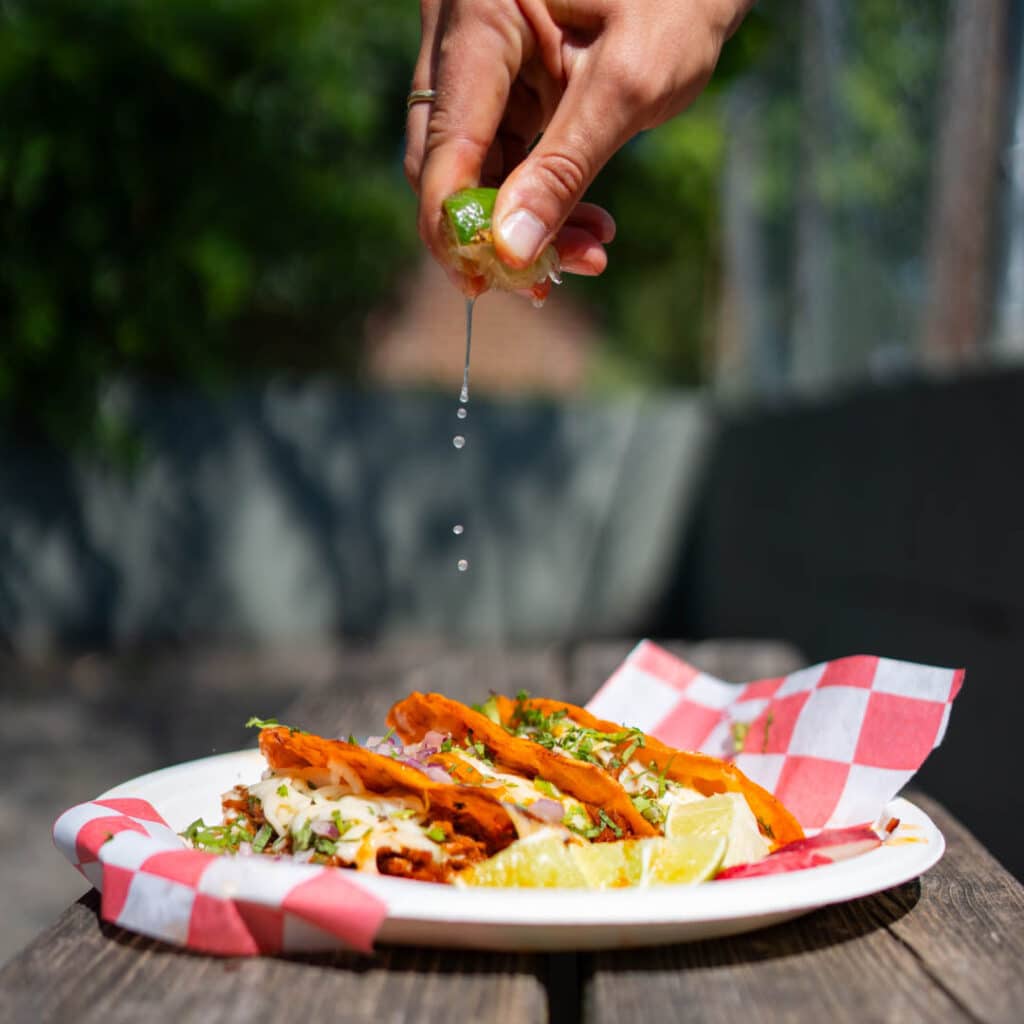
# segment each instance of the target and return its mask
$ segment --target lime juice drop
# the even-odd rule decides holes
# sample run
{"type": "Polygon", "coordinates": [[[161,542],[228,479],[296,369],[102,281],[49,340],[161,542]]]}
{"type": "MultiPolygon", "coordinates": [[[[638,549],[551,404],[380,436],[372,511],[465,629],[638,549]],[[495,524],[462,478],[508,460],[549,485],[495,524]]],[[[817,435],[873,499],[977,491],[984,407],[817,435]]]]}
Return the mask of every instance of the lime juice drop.
{"type": "MultiPolygon", "coordinates": [[[[455,412],[458,420],[466,420],[468,413],[467,406],[469,399],[469,381],[472,335],[472,324],[475,299],[466,299],[466,337],[463,378],[459,396],[459,405],[455,412]]],[[[467,441],[463,434],[455,434],[452,439],[453,447],[457,450],[463,450],[467,441]]],[[[466,572],[469,567],[468,559],[460,558],[457,562],[457,568],[460,573],[466,572]]],[[[464,525],[458,522],[452,528],[453,535],[460,538],[464,533],[464,525]]]]}

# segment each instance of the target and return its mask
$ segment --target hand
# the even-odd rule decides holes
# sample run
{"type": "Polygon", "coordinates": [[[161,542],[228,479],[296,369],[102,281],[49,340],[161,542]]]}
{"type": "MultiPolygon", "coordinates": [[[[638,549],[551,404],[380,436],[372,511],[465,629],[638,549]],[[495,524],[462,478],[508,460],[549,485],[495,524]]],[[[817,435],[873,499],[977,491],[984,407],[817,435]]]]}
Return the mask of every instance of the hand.
{"type": "MultiPolygon", "coordinates": [[[[495,244],[499,257],[511,267],[525,267],[553,240],[566,271],[593,276],[602,272],[608,262],[604,247],[615,235],[615,221],[602,208],[579,201],[596,175],[616,150],[638,132],[662,123],[691,104],[709,79],[723,45],[754,0],[421,0],[422,41],[411,88],[435,88],[435,103],[413,105],[407,119],[406,175],[420,199],[419,232],[432,254],[444,265],[441,201],[460,188],[481,184],[501,186],[494,213],[495,244]]],[[[455,282],[468,291],[467,281],[455,282]]]]}

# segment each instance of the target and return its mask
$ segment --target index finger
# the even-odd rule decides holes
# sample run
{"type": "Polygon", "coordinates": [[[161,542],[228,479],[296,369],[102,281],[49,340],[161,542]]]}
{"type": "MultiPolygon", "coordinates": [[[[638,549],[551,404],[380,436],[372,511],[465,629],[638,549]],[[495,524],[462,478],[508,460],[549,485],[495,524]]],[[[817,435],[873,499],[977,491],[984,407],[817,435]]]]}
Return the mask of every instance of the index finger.
{"type": "Polygon", "coordinates": [[[436,258],[443,261],[444,246],[441,234],[441,203],[454,191],[479,184],[482,165],[499,129],[513,83],[523,63],[528,42],[528,30],[515,4],[501,7],[463,2],[453,4],[439,46],[435,88],[438,92],[430,116],[420,180],[419,233],[436,258]]]}

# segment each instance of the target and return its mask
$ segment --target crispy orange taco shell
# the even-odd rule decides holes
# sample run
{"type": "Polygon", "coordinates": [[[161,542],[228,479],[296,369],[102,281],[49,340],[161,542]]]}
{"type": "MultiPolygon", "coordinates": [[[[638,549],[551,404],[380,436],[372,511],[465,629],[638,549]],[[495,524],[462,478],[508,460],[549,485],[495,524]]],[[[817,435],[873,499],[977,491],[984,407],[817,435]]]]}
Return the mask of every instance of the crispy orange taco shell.
{"type": "MultiPolygon", "coordinates": [[[[406,743],[418,741],[429,731],[434,730],[450,734],[460,745],[469,737],[484,744],[493,757],[497,767],[531,778],[541,777],[596,811],[601,810],[622,830],[624,837],[658,835],[657,830],[637,811],[625,790],[611,775],[595,765],[571,760],[528,740],[510,736],[503,727],[468,706],[439,694],[414,693],[392,707],[386,721],[406,743]]],[[[609,833],[599,838],[619,838],[609,833]]]]}
{"type": "MultiPolygon", "coordinates": [[[[682,751],[670,747],[655,738],[645,735],[644,745],[636,750],[630,760],[648,766],[652,763],[669,778],[707,796],[724,792],[742,793],[763,830],[776,847],[804,837],[803,829],[795,818],[776,797],[747,777],[733,764],[703,753],[682,751]]],[[[620,732],[623,725],[599,719],[581,707],[549,699],[531,698],[524,702],[527,708],[536,709],[546,716],[563,709],[572,721],[581,726],[604,732],[620,732]]],[[[514,721],[516,702],[504,696],[497,696],[498,716],[510,727],[514,721]]]]}
{"type": "Polygon", "coordinates": [[[379,794],[412,794],[422,799],[431,817],[451,822],[456,832],[480,839],[485,843],[489,855],[502,849],[516,839],[516,831],[511,818],[499,800],[485,790],[434,781],[419,771],[394,759],[339,740],[331,740],[285,727],[262,729],[259,736],[260,751],[273,771],[283,773],[300,773],[312,770],[325,770],[338,779],[354,773],[368,791],[379,794]]]}

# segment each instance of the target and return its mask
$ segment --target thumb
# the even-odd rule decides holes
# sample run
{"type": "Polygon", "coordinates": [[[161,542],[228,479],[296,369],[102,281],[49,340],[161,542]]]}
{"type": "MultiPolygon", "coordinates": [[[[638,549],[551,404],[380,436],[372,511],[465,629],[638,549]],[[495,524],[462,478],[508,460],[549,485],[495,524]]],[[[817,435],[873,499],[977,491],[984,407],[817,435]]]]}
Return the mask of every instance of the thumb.
{"type": "Polygon", "coordinates": [[[547,129],[527,158],[511,173],[502,186],[496,200],[493,221],[496,250],[502,261],[513,267],[523,267],[533,262],[554,237],[605,163],[633,133],[625,118],[621,98],[617,104],[609,89],[600,87],[585,74],[571,80],[547,129]]]}

